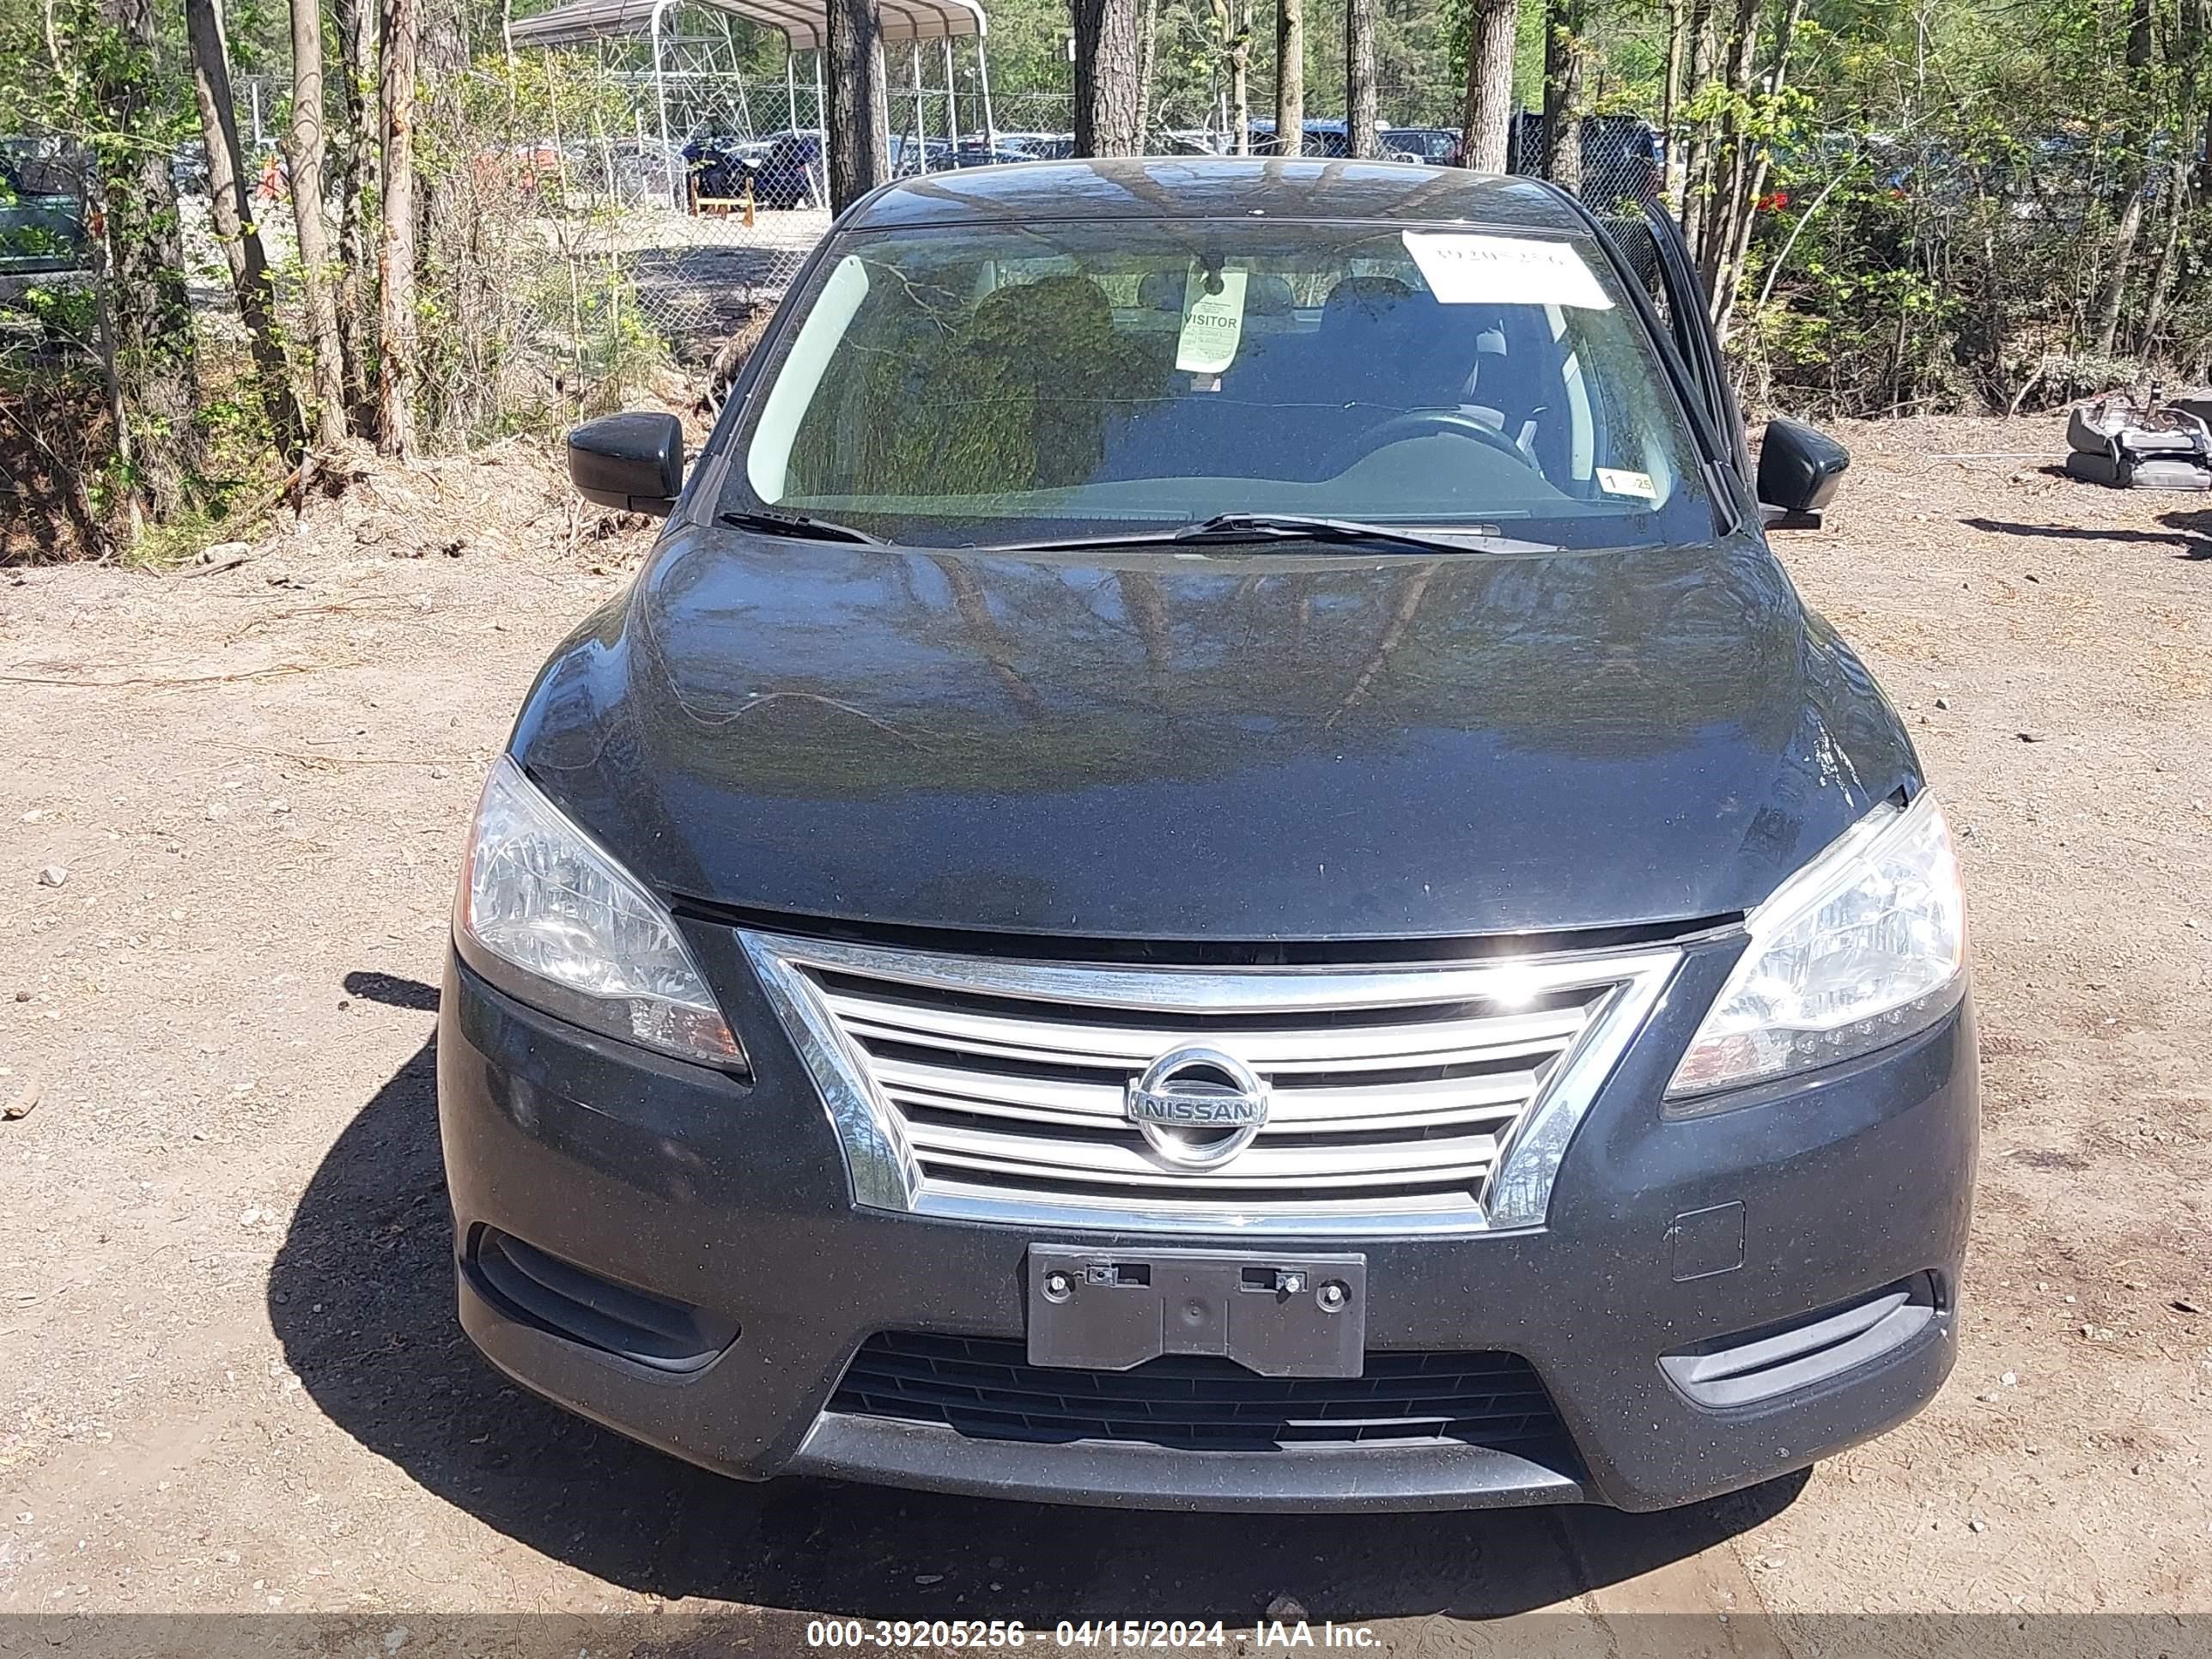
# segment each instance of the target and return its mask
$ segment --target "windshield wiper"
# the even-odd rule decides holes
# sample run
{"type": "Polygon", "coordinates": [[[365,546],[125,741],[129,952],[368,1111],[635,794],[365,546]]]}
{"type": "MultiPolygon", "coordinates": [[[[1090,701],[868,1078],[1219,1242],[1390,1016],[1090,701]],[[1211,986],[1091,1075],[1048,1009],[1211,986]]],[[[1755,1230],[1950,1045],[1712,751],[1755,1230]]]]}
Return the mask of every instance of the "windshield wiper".
{"type": "Polygon", "coordinates": [[[878,545],[887,545],[881,538],[847,525],[799,514],[785,514],[753,511],[725,511],[718,514],[716,522],[726,526],[793,538],[878,545]]]}
{"type": "Polygon", "coordinates": [[[1232,512],[1170,529],[992,547],[980,550],[996,552],[1038,552],[1141,545],[1233,545],[1273,542],[1301,541],[1463,554],[1480,550],[1468,540],[1455,540],[1444,534],[1430,534],[1345,520],[1284,514],[1232,512]]]}

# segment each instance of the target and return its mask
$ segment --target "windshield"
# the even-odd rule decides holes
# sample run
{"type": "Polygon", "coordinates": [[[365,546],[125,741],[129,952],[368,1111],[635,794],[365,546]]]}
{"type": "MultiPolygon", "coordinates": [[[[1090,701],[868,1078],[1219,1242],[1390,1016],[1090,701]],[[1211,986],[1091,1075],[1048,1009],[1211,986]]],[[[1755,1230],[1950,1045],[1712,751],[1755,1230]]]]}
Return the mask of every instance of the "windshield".
{"type": "Polygon", "coordinates": [[[834,243],[748,403],[722,507],[829,519],[907,545],[969,545],[1158,532],[1232,513],[1322,517],[1589,550],[1708,538],[1715,529],[1694,447],[1649,338],[1593,243],[1470,228],[1174,221],[1092,222],[849,234],[834,243]]]}

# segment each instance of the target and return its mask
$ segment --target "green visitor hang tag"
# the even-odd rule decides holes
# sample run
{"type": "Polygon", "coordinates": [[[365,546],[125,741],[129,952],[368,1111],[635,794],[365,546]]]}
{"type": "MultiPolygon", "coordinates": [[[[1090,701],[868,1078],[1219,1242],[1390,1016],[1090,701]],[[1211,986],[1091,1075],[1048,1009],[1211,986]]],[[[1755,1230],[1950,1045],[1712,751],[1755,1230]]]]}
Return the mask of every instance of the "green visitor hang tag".
{"type": "Polygon", "coordinates": [[[1234,362],[1241,340],[1248,273],[1241,270],[1224,270],[1218,275],[1219,292],[1209,293],[1206,272],[1194,261],[1188,274],[1176,363],[1178,371],[1218,375],[1234,362]]]}

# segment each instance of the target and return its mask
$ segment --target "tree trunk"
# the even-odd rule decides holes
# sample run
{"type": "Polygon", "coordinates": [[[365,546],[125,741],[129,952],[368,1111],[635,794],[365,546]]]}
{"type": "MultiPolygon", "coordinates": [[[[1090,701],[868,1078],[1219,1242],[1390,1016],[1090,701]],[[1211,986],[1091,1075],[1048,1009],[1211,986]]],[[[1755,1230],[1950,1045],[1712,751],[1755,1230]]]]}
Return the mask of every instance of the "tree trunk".
{"type": "Polygon", "coordinates": [[[2182,0],[2170,52],[2182,70],[2176,124],[2185,153],[2196,137],[2196,162],[2180,168],[2184,211],[2193,185],[2198,200],[2212,199],[2212,111],[2207,110],[2204,100],[2207,75],[2212,73],[2212,0],[2182,0]]]}
{"type": "Polygon", "coordinates": [[[1073,13],[1075,39],[1074,103],[1074,149],[1079,157],[1124,156],[1139,155],[1137,19],[1136,0],[1074,0],[1073,13]]]}
{"type": "Polygon", "coordinates": [[[878,0],[829,0],[825,128],[830,208],[836,214],[888,179],[888,96],[878,0]]]}
{"type": "Polygon", "coordinates": [[[1661,129],[1665,193],[1679,211],[1684,189],[1683,167],[1686,149],[1680,131],[1687,29],[1687,0],[1666,0],[1667,47],[1662,88],[1661,129]]]}
{"type": "Polygon", "coordinates": [[[276,331],[273,295],[265,251],[253,220],[250,189],[240,149],[226,40],[216,0],[185,0],[185,21],[208,167],[212,226],[224,252],[240,320],[246,328],[272,438],[288,465],[297,461],[301,449],[302,423],[291,389],[289,363],[276,331]]]}
{"type": "Polygon", "coordinates": [[[1546,0],[1544,57],[1544,131],[1542,167],[1544,177],[1571,194],[1580,194],[1583,185],[1582,147],[1580,138],[1583,44],[1581,38],[1583,11],[1581,0],[1546,0]]]}
{"type": "Polygon", "coordinates": [[[1158,0],[1145,0],[1139,45],[1138,126],[1141,150],[1149,150],[1148,140],[1152,121],[1152,100],[1157,60],[1158,0]]]}
{"type": "MultiPolygon", "coordinates": [[[[133,528],[143,519],[167,521],[184,506],[186,483],[202,459],[194,322],[184,277],[178,204],[166,146],[135,144],[100,147],[95,185],[104,246],[108,344],[125,424],[117,436],[129,470],[133,528]]],[[[112,49],[91,56],[87,84],[106,131],[132,133],[161,117],[164,94],[154,58],[155,25],[152,0],[100,0],[100,16],[117,33],[112,49]]]]}
{"type": "Polygon", "coordinates": [[[1240,156],[1250,155],[1250,100],[1249,71],[1252,24],[1249,0],[1229,0],[1234,8],[1232,17],[1230,57],[1231,85],[1231,106],[1234,123],[1233,153],[1240,156]]]}
{"type": "Polygon", "coordinates": [[[1690,120],[1686,112],[1713,79],[1717,50],[1714,16],[1716,0],[1689,0],[1689,15],[1686,25],[1687,63],[1682,86],[1682,185],[1677,210],[1686,239],[1694,251],[1698,242],[1710,193],[1710,172],[1712,132],[1710,118],[1690,120]]]}
{"type": "Polygon", "coordinates": [[[339,79],[340,136],[336,155],[336,180],[339,202],[336,303],[348,407],[353,430],[367,436],[374,428],[374,390],[371,383],[373,341],[370,310],[374,271],[368,227],[368,198],[374,190],[378,147],[373,131],[368,92],[375,77],[374,34],[370,0],[335,0],[333,11],[338,32],[341,71],[339,79]]]}
{"type": "Polygon", "coordinates": [[[2150,182],[2151,165],[2148,152],[2148,136],[2138,117],[2154,98],[2154,72],[2155,51],[2150,0],[2132,0],[2125,60],[2128,70],[2129,113],[2121,140],[2130,165],[2124,174],[2127,197],[2113,236],[2107,275],[2097,302],[2097,351],[2109,356],[2116,349],[2121,313],[2143,216],[2143,198],[2150,182]]]}
{"type": "Polygon", "coordinates": [[[1303,154],[1303,130],[1304,116],[1304,0],[1277,0],[1277,70],[1274,110],[1275,129],[1274,154],[1284,156],[1297,156],[1303,154]]]}
{"type": "Polygon", "coordinates": [[[1346,0],[1346,106],[1348,148],[1354,157],[1372,158],[1381,155],[1377,123],[1377,101],[1374,0],[1346,0]]]}
{"type": "Polygon", "coordinates": [[[2112,240],[2108,271],[2097,302],[2097,326],[2096,349],[2100,356],[2110,356],[2115,351],[2124,301],[2142,219],[2142,195],[2148,175],[2141,171],[2129,174],[2136,187],[2130,190],[2112,240]]]}
{"type": "Polygon", "coordinates": [[[1716,325],[1723,306],[1722,268],[1736,236],[1738,223],[1751,212],[1746,192],[1752,165],[1752,144],[1746,133],[1741,113],[1750,98],[1762,0],[1738,0],[1725,52],[1719,59],[1719,76],[1729,97],[1727,112],[1719,123],[1717,140],[1708,152],[1706,200],[1695,249],[1716,325]]]}
{"type": "Polygon", "coordinates": [[[1512,82],[1519,0],[1471,0],[1462,138],[1465,166],[1477,172],[1500,173],[1506,172],[1512,118],[1512,82]]]}
{"type": "Polygon", "coordinates": [[[333,285],[337,276],[322,197],[325,144],[321,20],[318,0],[289,0],[294,97],[287,146],[309,343],[313,355],[311,370],[315,442],[326,448],[342,442],[348,433],[344,365],[333,285]]]}
{"type": "MultiPolygon", "coordinates": [[[[1741,192],[1741,210],[1709,299],[1714,312],[1714,322],[1723,345],[1728,342],[1737,292],[1757,218],[1759,203],[1765,193],[1772,161],[1771,148],[1762,143],[1741,192]]],[[[1786,0],[1778,27],[1765,82],[1768,95],[1778,98],[1787,84],[1789,58],[1796,27],[1802,17],[1806,0],[1786,0]]]]}
{"type": "Polygon", "coordinates": [[[416,0],[381,0],[380,90],[383,185],[378,265],[380,323],[378,433],[380,447],[386,453],[404,458],[416,449],[414,403],[418,369],[416,289],[416,221],[413,144],[419,27],[416,0]]]}
{"type": "MultiPolygon", "coordinates": [[[[417,272],[430,286],[428,306],[441,325],[417,346],[417,422],[430,435],[483,427],[495,418],[495,343],[505,331],[501,320],[503,292],[514,281],[507,262],[507,238],[484,234],[485,215],[477,207],[476,191],[481,174],[474,166],[455,163],[470,155],[474,141],[465,131],[462,97],[469,58],[461,0],[417,0],[416,150],[445,162],[417,172],[417,272]]],[[[556,107],[551,136],[556,174],[566,177],[556,107]]]]}
{"type": "Polygon", "coordinates": [[[2181,228],[2189,209],[2187,163],[2178,161],[2172,166],[2167,193],[2166,225],[2158,258],[2150,280],[2140,337],[2140,356],[2154,360],[2157,353],[2157,341],[2172,295],[2174,276],[2178,268],[2181,228]]]}

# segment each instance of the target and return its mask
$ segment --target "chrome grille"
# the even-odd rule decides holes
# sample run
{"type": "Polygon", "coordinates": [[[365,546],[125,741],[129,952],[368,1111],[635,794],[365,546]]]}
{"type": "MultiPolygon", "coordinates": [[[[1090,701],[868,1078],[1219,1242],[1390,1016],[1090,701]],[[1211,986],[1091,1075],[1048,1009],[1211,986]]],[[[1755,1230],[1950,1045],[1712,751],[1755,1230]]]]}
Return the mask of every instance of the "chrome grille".
{"type": "Polygon", "coordinates": [[[1565,1138],[1673,969],[1674,951],[1376,969],[1160,969],[1083,966],[956,956],[744,933],[744,945],[822,1090],[847,1152],[857,1202],[878,1207],[1039,1224],[1207,1231],[1457,1231],[1540,1223],[1565,1138]],[[1163,1159],[1123,1113],[1126,1085],[1163,1053],[1194,1042],[1232,1054],[1266,1079],[1273,1097],[1266,1124],[1250,1146],[1215,1167],[1194,1170],[1163,1159]]]}

